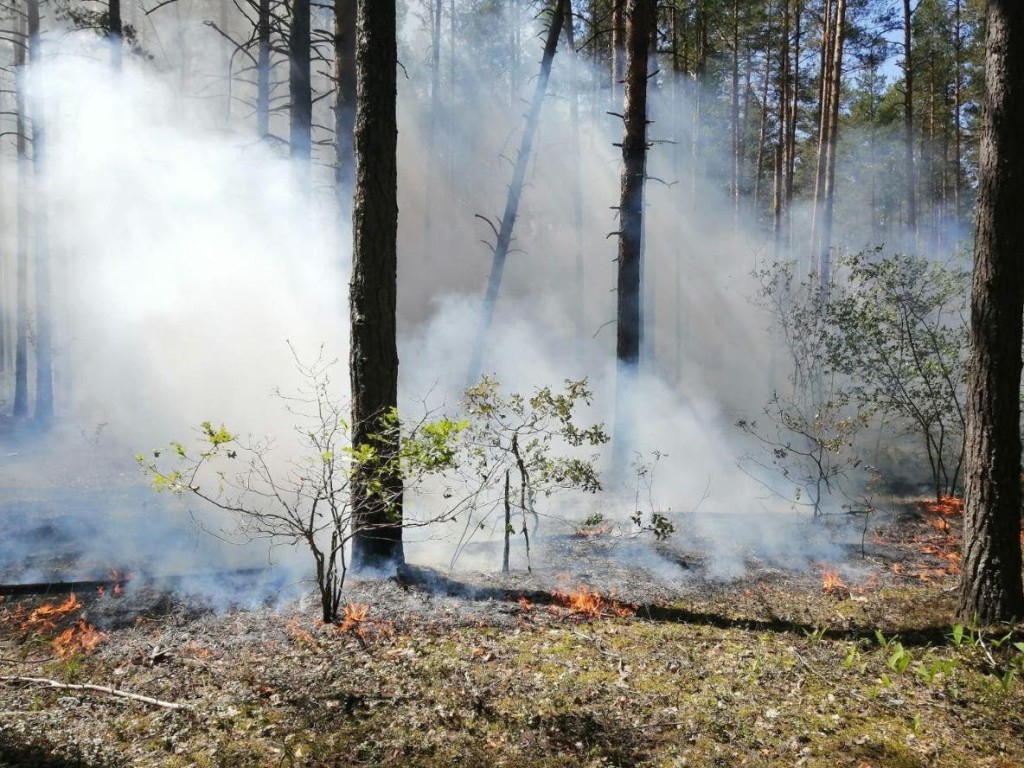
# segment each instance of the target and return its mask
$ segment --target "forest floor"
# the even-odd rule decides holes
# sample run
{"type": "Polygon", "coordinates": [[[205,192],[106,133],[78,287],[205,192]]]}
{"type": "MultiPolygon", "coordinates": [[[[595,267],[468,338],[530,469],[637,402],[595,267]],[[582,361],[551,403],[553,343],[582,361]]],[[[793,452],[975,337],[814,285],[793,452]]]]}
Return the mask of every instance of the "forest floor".
{"type": "MultiPolygon", "coordinates": [[[[753,567],[733,582],[693,578],[675,590],[645,590],[642,581],[616,597],[586,589],[579,575],[548,573],[442,575],[411,568],[395,579],[352,583],[347,626],[323,625],[313,604],[213,612],[196,600],[125,584],[124,593],[79,595],[71,606],[65,596],[8,598],[0,607],[0,766],[354,766],[358,765],[563,766],[984,766],[1018,768],[1024,761],[1024,674],[1023,626],[978,631],[953,625],[960,520],[956,504],[926,505],[874,529],[875,554],[838,573],[825,564],[800,571],[753,567]],[[67,687],[86,683],[115,690],[67,687]]],[[[568,537],[574,546],[600,547],[600,535],[568,537]]]]}

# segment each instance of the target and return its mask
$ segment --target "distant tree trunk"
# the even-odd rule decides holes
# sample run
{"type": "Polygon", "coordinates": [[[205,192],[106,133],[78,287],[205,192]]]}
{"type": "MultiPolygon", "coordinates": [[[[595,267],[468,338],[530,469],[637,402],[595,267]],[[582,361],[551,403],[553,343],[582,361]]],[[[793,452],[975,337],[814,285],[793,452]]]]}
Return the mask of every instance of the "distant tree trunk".
{"type": "Polygon", "coordinates": [[[731,181],[730,185],[734,217],[734,224],[738,225],[740,188],[741,143],[740,122],[740,95],[739,91],[740,75],[740,58],[739,27],[740,5],[739,0],[733,0],[732,39],[731,92],[731,113],[730,120],[731,142],[731,181]]]}
{"type": "MultiPolygon", "coordinates": [[[[790,87],[789,41],[790,35],[790,0],[782,0],[782,29],[780,47],[779,91],[776,147],[773,180],[773,230],[775,254],[777,259],[781,247],[783,215],[786,203],[784,196],[788,158],[787,151],[790,87]]],[[[764,109],[767,113],[767,102],[764,109]]]]}
{"type": "MultiPolygon", "coordinates": [[[[51,290],[51,277],[48,236],[47,205],[43,191],[46,158],[45,149],[45,118],[43,102],[35,95],[30,106],[32,121],[32,142],[35,182],[34,211],[36,312],[36,399],[34,419],[39,426],[45,428],[51,424],[54,413],[53,390],[51,290]]],[[[36,80],[34,87],[41,90],[38,80],[42,61],[40,29],[39,0],[28,0],[29,60],[35,71],[36,80]]]]}
{"type": "MultiPolygon", "coordinates": [[[[355,164],[353,148],[353,136],[356,108],[356,64],[355,60],[356,20],[356,0],[335,0],[336,91],[335,116],[336,150],[336,190],[339,207],[344,219],[349,219],[354,180],[355,164]]],[[[437,0],[439,9],[441,0],[437,0]]]]}
{"type": "Polygon", "coordinates": [[[311,53],[310,0],[292,0],[292,14],[289,32],[290,78],[290,151],[292,159],[300,161],[304,169],[308,169],[311,155],[312,101],[311,76],[311,53]]]}
{"type": "Polygon", "coordinates": [[[826,149],[820,253],[820,274],[822,290],[827,298],[832,276],[831,259],[831,246],[834,215],[836,154],[838,135],[838,118],[842,77],[842,66],[845,32],[846,0],[836,0],[837,4],[835,25],[833,35],[832,63],[830,69],[830,95],[828,103],[828,137],[826,149]]]}
{"type": "Polygon", "coordinates": [[[910,236],[916,241],[917,221],[916,178],[913,143],[913,86],[912,27],[912,13],[910,0],[903,0],[904,18],[904,87],[904,154],[907,214],[906,221],[910,236]]]}
{"type": "Polygon", "coordinates": [[[615,471],[621,471],[630,448],[632,428],[634,399],[632,380],[638,372],[643,332],[641,320],[642,300],[641,282],[644,193],[647,147],[647,98],[650,0],[628,0],[626,13],[627,23],[625,96],[623,117],[622,164],[620,189],[617,294],[617,384],[614,459],[615,471]]]}
{"type": "Polygon", "coordinates": [[[626,0],[612,0],[611,77],[611,100],[616,109],[621,101],[623,83],[625,75],[625,36],[626,32],[625,17],[626,0]]]}
{"type": "Polygon", "coordinates": [[[790,112],[787,125],[788,133],[786,140],[785,161],[786,168],[784,197],[786,212],[785,228],[787,237],[792,235],[792,229],[789,225],[791,214],[791,205],[794,194],[794,186],[796,151],[796,137],[799,114],[801,31],[802,0],[795,0],[793,16],[794,34],[793,38],[792,77],[789,89],[790,99],[790,112]]]}
{"type": "Polygon", "coordinates": [[[539,75],[524,129],[502,218],[495,243],[491,270],[485,294],[481,324],[473,349],[467,379],[467,385],[475,384],[482,370],[483,360],[502,280],[504,267],[511,243],[528,165],[537,129],[553,61],[565,16],[568,0],[557,0],[549,26],[539,75]]]}
{"type": "Polygon", "coordinates": [[[271,23],[270,0],[259,0],[258,8],[257,31],[258,48],[257,53],[257,133],[261,139],[269,134],[270,95],[271,29],[271,23]]]}
{"type": "Polygon", "coordinates": [[[953,112],[954,120],[953,124],[954,136],[954,202],[955,220],[958,228],[963,217],[962,204],[962,146],[961,123],[962,99],[962,71],[963,67],[962,38],[961,0],[955,0],[954,19],[954,76],[953,93],[954,101],[953,112]]]}
{"type": "Polygon", "coordinates": [[[116,69],[120,70],[122,63],[122,49],[123,27],[121,7],[121,0],[109,0],[108,11],[108,38],[111,50],[111,56],[112,66],[116,69]]]}
{"type": "Polygon", "coordinates": [[[583,249],[584,213],[579,102],[579,92],[582,88],[577,59],[574,23],[571,0],[566,0],[567,14],[564,25],[569,58],[572,68],[569,102],[570,107],[572,168],[573,175],[572,190],[572,213],[576,290],[576,318],[577,342],[581,344],[586,332],[586,302],[584,254],[583,249]]]}
{"type": "Polygon", "coordinates": [[[820,228],[826,171],[829,117],[830,113],[829,102],[831,95],[831,72],[834,22],[833,15],[836,0],[824,0],[823,7],[821,51],[820,59],[819,108],[818,116],[819,132],[817,147],[810,241],[811,245],[810,260],[820,277],[820,263],[816,263],[820,256],[820,228]]]}
{"type": "Polygon", "coordinates": [[[439,163],[441,100],[441,36],[443,0],[431,0],[431,80],[428,137],[429,144],[425,153],[426,167],[426,183],[424,189],[424,220],[423,253],[424,257],[429,257],[433,244],[432,221],[436,192],[434,179],[439,163]]]}
{"type": "Polygon", "coordinates": [[[1022,323],[1024,319],[1024,262],[1019,254],[1024,237],[1024,143],[1019,139],[1024,131],[1024,6],[1016,0],[989,0],[987,7],[985,77],[980,152],[979,191],[972,290],[971,336],[966,434],[966,496],[963,567],[958,614],[962,621],[988,623],[1021,619],[1024,614],[1021,543],[1020,406],[1022,323]]]}
{"type": "MultiPolygon", "coordinates": [[[[396,110],[397,64],[396,0],[358,0],[356,45],[357,104],[354,140],[356,171],[353,211],[353,253],[350,292],[351,335],[350,358],[353,446],[373,444],[384,461],[393,460],[399,448],[399,436],[386,428],[385,419],[397,405],[398,361],[396,333],[398,207],[397,202],[397,133],[396,110]]],[[[387,471],[375,462],[358,470],[352,484],[352,505],[355,528],[352,544],[353,568],[361,570],[403,563],[402,528],[402,477],[398,471],[387,471]]]]}
{"type": "Polygon", "coordinates": [[[31,182],[27,157],[26,92],[26,47],[28,43],[23,19],[19,24],[21,44],[14,44],[16,75],[16,123],[17,179],[16,327],[15,350],[15,392],[13,408],[14,417],[20,419],[27,418],[29,413],[28,338],[29,312],[28,308],[29,214],[29,189],[31,182]]]}

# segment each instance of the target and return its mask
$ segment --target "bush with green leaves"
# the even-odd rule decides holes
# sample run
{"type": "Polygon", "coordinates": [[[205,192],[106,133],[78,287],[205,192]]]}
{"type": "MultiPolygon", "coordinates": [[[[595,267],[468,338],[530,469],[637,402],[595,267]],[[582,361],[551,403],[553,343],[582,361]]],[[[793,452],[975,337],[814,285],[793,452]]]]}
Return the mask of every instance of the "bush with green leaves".
{"type": "Polygon", "coordinates": [[[486,528],[488,519],[500,510],[503,516],[504,530],[503,570],[508,571],[511,535],[518,532],[523,536],[528,570],[530,566],[530,534],[536,532],[540,517],[538,501],[564,489],[593,493],[602,489],[594,452],[586,452],[609,441],[602,424],[578,426],[577,410],[593,401],[586,380],[566,381],[562,392],[544,386],[528,397],[519,393],[504,394],[497,380],[486,376],[465,392],[462,415],[465,426],[460,435],[462,457],[458,462],[458,471],[475,499],[475,513],[467,518],[465,530],[453,557],[453,563],[476,532],[486,528]],[[519,520],[518,531],[512,520],[519,520]]]}
{"type": "MultiPolygon", "coordinates": [[[[346,548],[357,527],[351,502],[353,478],[370,483],[372,492],[384,494],[397,470],[407,489],[415,491],[429,478],[442,477],[456,466],[464,423],[446,418],[404,421],[393,411],[382,420],[382,430],[362,445],[350,445],[351,430],[345,415],[350,410],[333,395],[330,375],[333,365],[320,357],[311,365],[297,364],[304,384],[295,394],[275,394],[292,420],[300,449],[296,456],[278,456],[273,438],[246,438],[212,422],[203,422],[192,445],[172,441],[169,449],[136,458],[156,489],[195,497],[231,515],[234,526],[220,533],[238,541],[262,540],[306,548],[312,557],[324,622],[337,620],[347,571],[346,548]],[[398,455],[385,448],[394,444],[394,434],[401,435],[398,455]]],[[[394,518],[381,525],[423,526],[455,519],[469,501],[446,489],[446,502],[440,510],[416,519],[402,518],[398,499],[393,499],[394,518]]],[[[369,530],[364,520],[359,529],[369,530]]]]}
{"type": "Polygon", "coordinates": [[[899,254],[882,257],[875,252],[852,255],[841,262],[847,278],[829,301],[826,346],[828,367],[845,377],[845,394],[866,412],[879,415],[885,424],[920,438],[929,464],[935,496],[954,495],[961,485],[964,441],[964,394],[966,375],[968,272],[919,256],[899,254]]]}
{"type": "MultiPolygon", "coordinates": [[[[872,422],[891,437],[915,434],[922,446],[935,496],[954,494],[961,486],[964,430],[963,406],[966,360],[967,323],[965,315],[968,290],[967,271],[922,257],[899,254],[884,255],[877,249],[841,258],[827,291],[822,289],[813,275],[800,279],[794,262],[772,264],[754,273],[760,287],[755,301],[770,313],[773,330],[788,353],[787,386],[776,390],[763,408],[763,419],[738,419],[737,426],[760,443],[764,451],[744,457],[745,468],[772,469],[796,490],[790,496],[820,512],[825,497],[844,492],[842,481],[862,463],[857,451],[859,433],[872,422]]],[[[757,475],[773,491],[779,485],[757,475]]]]}

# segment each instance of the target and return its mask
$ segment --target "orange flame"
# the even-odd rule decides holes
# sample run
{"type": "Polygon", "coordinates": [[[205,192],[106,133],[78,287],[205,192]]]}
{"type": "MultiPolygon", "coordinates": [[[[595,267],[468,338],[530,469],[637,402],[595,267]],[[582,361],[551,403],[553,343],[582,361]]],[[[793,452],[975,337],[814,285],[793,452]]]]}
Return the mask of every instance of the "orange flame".
{"type": "Polygon", "coordinates": [[[361,626],[367,619],[369,610],[369,606],[365,604],[351,603],[345,606],[342,623],[339,628],[340,632],[356,630],[357,634],[362,632],[361,626]]]}
{"type": "Polygon", "coordinates": [[[822,569],[822,588],[824,593],[829,595],[840,594],[849,594],[849,590],[847,586],[836,570],[826,567],[822,569]]]}
{"type": "Polygon", "coordinates": [[[635,606],[628,605],[617,601],[612,598],[604,598],[598,591],[591,591],[585,587],[581,587],[570,593],[556,591],[552,593],[555,600],[569,609],[570,613],[598,619],[604,615],[623,617],[635,614],[636,610],[635,606]]]}
{"type": "Polygon", "coordinates": [[[20,627],[24,630],[29,630],[47,628],[51,629],[55,628],[55,622],[82,607],[75,593],[71,593],[63,603],[46,603],[33,610],[20,627]]]}
{"type": "Polygon", "coordinates": [[[59,658],[66,660],[80,652],[91,652],[100,644],[105,637],[104,633],[97,631],[94,626],[86,623],[83,619],[79,619],[74,625],[68,628],[52,641],[52,647],[59,658]]]}
{"type": "Polygon", "coordinates": [[[610,527],[606,522],[596,528],[590,529],[581,529],[577,530],[577,535],[586,537],[599,536],[607,533],[610,531],[610,527]]]}

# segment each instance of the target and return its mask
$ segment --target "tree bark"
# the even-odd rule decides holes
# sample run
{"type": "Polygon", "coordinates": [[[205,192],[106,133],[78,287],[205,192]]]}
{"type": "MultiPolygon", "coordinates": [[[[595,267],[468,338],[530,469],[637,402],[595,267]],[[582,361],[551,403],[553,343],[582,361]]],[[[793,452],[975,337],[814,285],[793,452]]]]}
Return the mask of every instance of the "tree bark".
{"type": "Polygon", "coordinates": [[[1020,139],[1024,128],[1024,6],[1016,0],[989,0],[987,7],[985,78],[980,150],[979,187],[971,309],[971,336],[966,427],[966,484],[963,568],[958,614],[962,620],[991,623],[1024,617],[1024,590],[1021,573],[1020,399],[1022,326],[1024,319],[1024,263],[1019,252],[1024,238],[1024,146],[1020,139]]]}
{"type": "Polygon", "coordinates": [[[290,74],[289,79],[290,101],[290,151],[292,159],[300,162],[304,168],[303,173],[307,173],[311,156],[312,105],[311,70],[310,0],[293,0],[289,36],[290,74]]]}
{"type": "Polygon", "coordinates": [[[353,256],[350,290],[351,335],[350,352],[353,446],[373,444],[385,465],[373,462],[358,468],[352,484],[352,509],[355,529],[352,541],[353,568],[362,570],[402,564],[404,557],[402,542],[402,477],[393,461],[399,448],[397,432],[386,429],[384,421],[397,405],[398,364],[396,329],[398,208],[397,201],[397,146],[396,91],[397,49],[395,0],[357,0],[357,106],[354,139],[356,171],[353,211],[353,256]]]}
{"type": "Polygon", "coordinates": [[[474,346],[467,379],[467,385],[475,384],[481,373],[486,345],[494,315],[505,263],[511,243],[528,165],[550,76],[551,69],[569,0],[557,0],[550,22],[539,75],[516,159],[512,182],[509,187],[505,208],[497,235],[491,270],[485,294],[481,324],[474,346]]]}

